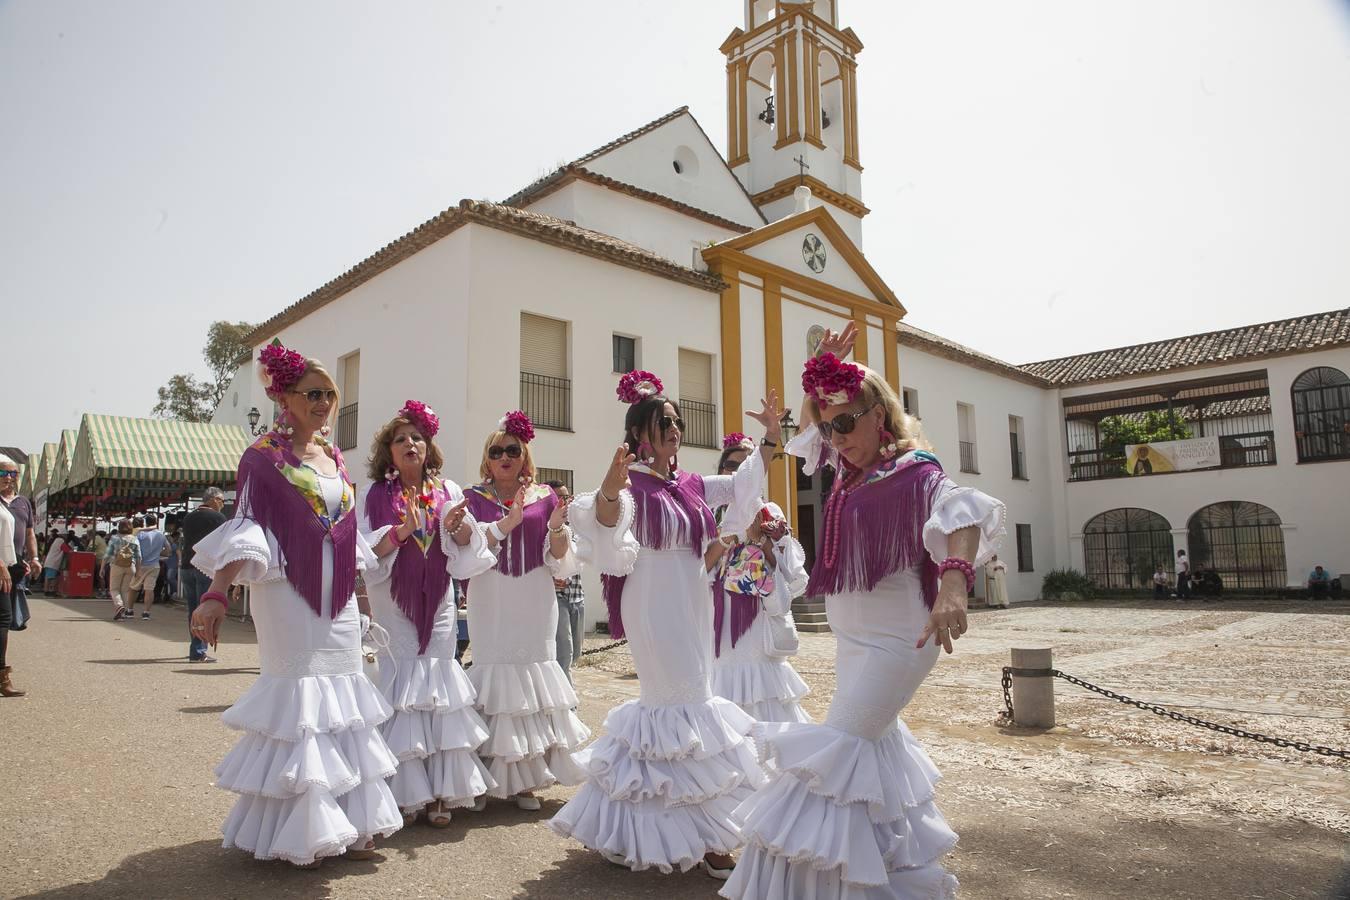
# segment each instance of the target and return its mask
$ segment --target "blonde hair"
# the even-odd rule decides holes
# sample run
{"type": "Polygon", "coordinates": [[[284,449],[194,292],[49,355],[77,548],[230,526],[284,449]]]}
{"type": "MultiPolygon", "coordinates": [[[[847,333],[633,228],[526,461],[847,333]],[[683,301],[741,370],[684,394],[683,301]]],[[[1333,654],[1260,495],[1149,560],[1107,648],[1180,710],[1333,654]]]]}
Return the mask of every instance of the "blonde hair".
{"type": "MultiPolygon", "coordinates": [[[[330,409],[329,419],[331,420],[341,406],[341,392],[335,380],[321,361],[315,358],[306,358],[304,370],[296,384],[310,375],[318,375],[326,381],[328,388],[335,392],[335,397],[330,409]]],[[[259,377],[264,386],[266,395],[275,402],[284,406],[282,396],[271,391],[271,379],[264,365],[259,364],[257,369],[259,377]]]]}
{"type": "Polygon", "coordinates": [[[517,437],[501,430],[495,430],[488,435],[485,442],[480,467],[480,478],[487,480],[490,476],[488,452],[493,445],[503,438],[509,437],[518,442],[522,448],[522,458],[523,466],[522,473],[533,479],[536,472],[529,443],[522,441],[517,437]]]}
{"type": "MultiPolygon", "coordinates": [[[[861,364],[857,364],[865,376],[859,394],[850,405],[858,412],[870,409],[873,405],[880,405],[884,412],[884,427],[893,435],[900,453],[916,450],[932,451],[932,446],[923,435],[919,420],[905,412],[900,398],[881,374],[861,364]]],[[[805,402],[817,421],[821,419],[820,405],[814,397],[808,396],[805,402]]]]}
{"type": "MultiPolygon", "coordinates": [[[[368,473],[373,483],[379,484],[393,464],[391,447],[395,433],[400,426],[409,425],[421,432],[420,426],[399,414],[381,428],[373,438],[368,465],[368,473]]],[[[432,437],[423,434],[427,444],[427,451],[423,469],[429,474],[439,474],[444,464],[442,452],[432,437]]]]}

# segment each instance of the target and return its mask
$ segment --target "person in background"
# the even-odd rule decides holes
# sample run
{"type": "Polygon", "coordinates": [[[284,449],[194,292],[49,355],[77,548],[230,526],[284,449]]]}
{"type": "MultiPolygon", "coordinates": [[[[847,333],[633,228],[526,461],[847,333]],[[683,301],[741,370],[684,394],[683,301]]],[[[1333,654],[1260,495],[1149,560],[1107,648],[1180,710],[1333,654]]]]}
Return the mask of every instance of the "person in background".
{"type": "MultiPolygon", "coordinates": [[[[571,683],[570,667],[580,659],[584,640],[584,606],[585,598],[580,571],[565,579],[553,579],[560,611],[556,636],[556,656],[560,667],[571,683]]],[[[562,481],[552,480],[547,482],[564,504],[571,501],[571,491],[562,481]]]]}
{"type": "Polygon", "coordinates": [[[1177,550],[1175,566],[1176,580],[1176,595],[1178,599],[1187,599],[1191,598],[1190,581],[1190,565],[1185,549],[1177,550]]]}
{"type": "Polygon", "coordinates": [[[106,532],[99,530],[94,532],[91,547],[95,557],[95,598],[106,596],[106,572],[102,562],[107,554],[107,536],[106,532]]]}
{"type": "Polygon", "coordinates": [[[1307,585],[1311,597],[1317,599],[1326,598],[1329,592],[1330,584],[1330,573],[1321,565],[1317,565],[1309,575],[1307,585]]]}
{"type": "Polygon", "coordinates": [[[1164,565],[1159,564],[1152,578],[1154,587],[1154,595],[1155,599],[1163,599],[1167,598],[1169,585],[1167,576],[1164,565]]]}
{"type": "Polygon", "coordinates": [[[12,670],[7,661],[7,644],[13,617],[15,599],[24,588],[24,581],[30,570],[24,561],[36,560],[36,541],[31,525],[31,507],[26,499],[17,495],[18,465],[6,455],[0,453],[0,696],[7,697],[23,696],[25,692],[15,689],[11,679],[12,670]]]}
{"type": "Polygon", "coordinates": [[[156,583],[155,592],[156,602],[166,602],[176,598],[178,594],[179,564],[178,530],[176,525],[169,525],[166,521],[165,532],[165,552],[161,559],[161,574],[156,583]]]}
{"type": "MultiPolygon", "coordinates": [[[[186,515],[182,521],[179,542],[181,557],[182,594],[187,605],[189,621],[199,604],[202,594],[209,590],[211,578],[194,567],[192,561],[196,544],[226,521],[222,511],[225,504],[225,497],[222,488],[212,486],[205,489],[200,507],[186,515]]],[[[190,630],[190,638],[188,658],[190,662],[215,662],[214,658],[208,656],[206,642],[190,630]]]]}
{"type": "Polygon", "coordinates": [[[150,616],[150,609],[154,601],[154,589],[162,568],[161,561],[167,550],[167,539],[164,533],[158,529],[158,517],[152,513],[148,513],[143,517],[144,526],[136,535],[140,545],[141,555],[141,563],[132,584],[132,594],[133,608],[136,592],[140,593],[143,605],[142,620],[148,620],[150,616]]]}
{"type": "Polygon", "coordinates": [[[995,553],[985,567],[986,591],[986,601],[988,606],[1006,608],[1010,605],[1006,585],[1006,577],[1007,565],[995,553]]]}
{"type": "Polygon", "coordinates": [[[61,537],[57,531],[53,529],[43,563],[43,592],[48,596],[54,596],[56,592],[56,582],[66,553],[68,549],[69,539],[73,537],[73,532],[66,538],[61,537]]]}
{"type": "Polygon", "coordinates": [[[139,543],[133,532],[131,521],[124,518],[118,523],[117,530],[109,542],[103,563],[108,575],[109,595],[114,604],[113,621],[134,620],[129,606],[134,602],[130,587],[141,560],[139,543]]]}

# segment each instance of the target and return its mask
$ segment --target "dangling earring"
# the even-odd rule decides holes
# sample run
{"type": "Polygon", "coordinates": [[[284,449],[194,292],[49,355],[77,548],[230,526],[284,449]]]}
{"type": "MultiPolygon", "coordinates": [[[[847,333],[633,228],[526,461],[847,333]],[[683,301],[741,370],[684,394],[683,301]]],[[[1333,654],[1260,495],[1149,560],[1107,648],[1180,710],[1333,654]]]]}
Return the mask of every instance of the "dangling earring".
{"type": "Polygon", "coordinates": [[[325,437],[331,434],[332,429],[330,425],[324,424],[320,429],[320,434],[325,437]]]}
{"type": "Polygon", "coordinates": [[[898,451],[898,447],[892,434],[887,430],[883,428],[881,432],[881,440],[880,453],[884,458],[889,459],[895,456],[898,451]]]}
{"type": "Polygon", "coordinates": [[[289,412],[283,408],[279,414],[274,429],[278,433],[285,436],[291,436],[294,432],[294,428],[289,423],[289,412]]]}
{"type": "Polygon", "coordinates": [[[399,477],[398,469],[392,465],[390,465],[385,474],[385,480],[391,482],[396,481],[399,477]]]}
{"type": "Polygon", "coordinates": [[[654,448],[650,443],[644,440],[638,447],[638,461],[647,464],[651,464],[655,462],[654,448]]]}

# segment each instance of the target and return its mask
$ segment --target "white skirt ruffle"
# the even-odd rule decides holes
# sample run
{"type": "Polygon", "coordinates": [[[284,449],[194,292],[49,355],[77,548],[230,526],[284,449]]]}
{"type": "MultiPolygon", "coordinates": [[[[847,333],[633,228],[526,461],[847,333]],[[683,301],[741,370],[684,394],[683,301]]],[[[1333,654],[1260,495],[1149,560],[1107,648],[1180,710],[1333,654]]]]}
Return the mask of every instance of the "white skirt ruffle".
{"type": "Polygon", "coordinates": [[[714,664],[712,674],[712,693],[735,703],[757,721],[807,723],[813,719],[801,709],[799,702],[809,691],[809,687],[786,659],[765,661],[719,661],[714,664]]]}
{"type": "Polygon", "coordinates": [[[366,676],[359,674],[291,677],[262,675],[221,718],[228,726],[246,732],[215,770],[218,786],[240,795],[224,825],[224,846],[245,849],[259,859],[283,859],[302,866],[322,857],[342,854],[352,843],[397,832],[403,821],[386,780],[397,770],[397,760],[377,730],[392,711],[366,676]]]}
{"type": "Polygon", "coordinates": [[[395,711],[380,729],[398,763],[389,785],[402,812],[413,813],[436,801],[450,808],[474,806],[475,798],[488,792],[496,783],[480,759],[478,749],[488,738],[488,729],[474,709],[475,689],[460,665],[455,659],[424,656],[397,659],[381,654],[378,686],[395,711]]]}
{"type": "Polygon", "coordinates": [[[638,870],[654,867],[665,873],[693,868],[709,852],[728,853],[741,845],[740,833],[732,819],[733,811],[765,778],[747,736],[754,723],[739,707],[716,696],[704,702],[652,707],[633,700],[611,710],[605,721],[606,735],[577,757],[589,778],[580,791],[549,823],[554,832],[577,839],[590,848],[622,856],[629,867],[638,870]]]}
{"type": "Polygon", "coordinates": [[[556,783],[574,786],[585,778],[572,756],[590,736],[590,731],[572,711],[579,700],[556,661],[520,663],[477,663],[468,670],[468,678],[477,695],[475,708],[486,723],[486,741],[477,749],[493,782],[486,792],[491,797],[504,798],[545,788],[556,783]]]}
{"type": "Polygon", "coordinates": [[[873,742],[826,725],[768,724],[756,726],[754,737],[764,761],[772,761],[779,774],[767,788],[758,792],[735,811],[748,845],[722,892],[723,897],[766,900],[869,900],[955,897],[957,882],[936,861],[954,847],[957,839],[933,801],[940,774],[902,721],[897,726],[873,742]]]}

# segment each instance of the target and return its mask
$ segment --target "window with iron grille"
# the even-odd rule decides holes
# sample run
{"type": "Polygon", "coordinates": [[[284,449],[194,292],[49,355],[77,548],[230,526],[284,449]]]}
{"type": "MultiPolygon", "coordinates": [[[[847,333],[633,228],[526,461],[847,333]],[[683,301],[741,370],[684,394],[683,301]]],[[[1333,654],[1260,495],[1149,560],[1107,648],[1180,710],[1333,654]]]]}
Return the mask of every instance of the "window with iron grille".
{"type": "Polygon", "coordinates": [[[557,430],[571,430],[571,384],[568,367],[567,322],[527,313],[521,313],[520,388],[521,407],[530,417],[536,427],[557,430]]]}
{"type": "Polygon", "coordinates": [[[957,402],[958,435],[960,462],[960,470],[965,473],[979,474],[976,446],[974,407],[965,403],[957,402]]]}
{"type": "Polygon", "coordinates": [[[1170,578],[1173,571],[1174,548],[1171,527],[1167,519],[1158,513],[1148,509],[1128,507],[1109,510],[1095,516],[1086,523],[1083,532],[1085,574],[1102,589],[1139,590],[1151,588],[1153,575],[1160,565],[1170,578]]]}
{"type": "Polygon", "coordinates": [[[1287,567],[1281,519],[1274,511],[1260,504],[1243,501],[1224,501],[1201,508],[1188,520],[1188,540],[1193,582],[1201,581],[1210,573],[1216,574],[1224,590],[1278,589],[1286,586],[1287,567]]]}
{"type": "Polygon", "coordinates": [[[1024,424],[1021,417],[1009,415],[1009,429],[1011,460],[1011,474],[1013,479],[1020,480],[1028,480],[1025,457],[1024,435],[1024,424]]]}
{"type": "Polygon", "coordinates": [[[1031,528],[1030,524],[1016,524],[1016,541],[1019,572],[1034,572],[1033,562],[1031,528]]]}
{"type": "Polygon", "coordinates": [[[545,468],[541,467],[536,470],[535,481],[540,484],[546,484],[552,481],[559,481],[568,489],[569,493],[574,493],[573,470],[567,469],[545,468]]]}
{"type": "Polygon", "coordinates": [[[1295,433],[1299,462],[1345,459],[1350,459],[1350,377],[1340,370],[1330,367],[1317,367],[1302,373],[1295,381],[1292,387],[1295,433]]]}
{"type": "Polygon", "coordinates": [[[720,446],[715,403],[713,399],[713,378],[712,355],[682,348],[679,351],[679,371],[680,387],[679,396],[681,415],[685,422],[683,441],[688,446],[716,449],[720,446]]]}
{"type": "Polygon", "coordinates": [[[613,373],[624,374],[637,369],[637,356],[636,352],[637,338],[614,334],[612,340],[613,373]]]}

